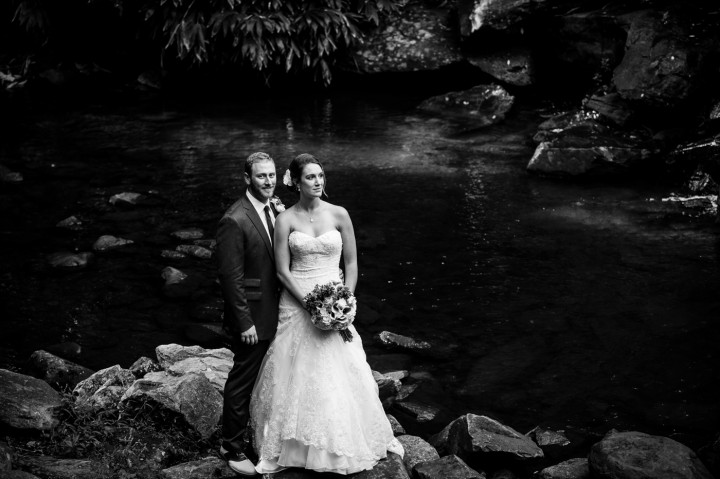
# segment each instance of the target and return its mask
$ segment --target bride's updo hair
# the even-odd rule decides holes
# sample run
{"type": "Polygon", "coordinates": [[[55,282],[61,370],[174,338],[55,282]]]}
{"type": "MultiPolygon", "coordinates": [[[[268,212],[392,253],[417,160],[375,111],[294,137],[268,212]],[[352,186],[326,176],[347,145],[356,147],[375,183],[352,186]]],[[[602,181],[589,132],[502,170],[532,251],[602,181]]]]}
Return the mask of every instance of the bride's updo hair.
{"type": "MultiPolygon", "coordinates": [[[[318,164],[324,173],[324,168],[321,162],[311,154],[307,153],[303,153],[296,156],[291,162],[288,168],[290,173],[291,183],[290,185],[286,185],[289,190],[294,192],[298,191],[297,185],[299,184],[304,167],[309,164],[318,164]]],[[[324,187],[323,186],[323,193],[325,194],[324,187]]]]}

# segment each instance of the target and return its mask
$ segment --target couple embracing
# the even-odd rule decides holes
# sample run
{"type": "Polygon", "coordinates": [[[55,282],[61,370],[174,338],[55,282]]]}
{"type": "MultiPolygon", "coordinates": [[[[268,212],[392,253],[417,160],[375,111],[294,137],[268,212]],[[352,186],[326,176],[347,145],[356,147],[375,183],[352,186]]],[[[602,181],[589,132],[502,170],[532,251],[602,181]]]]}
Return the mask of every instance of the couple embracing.
{"type": "Polygon", "coordinates": [[[245,475],[277,472],[288,467],[298,467],[324,472],[350,474],[371,468],[390,451],[403,455],[402,446],[394,437],[378,396],[378,391],[359,338],[352,325],[348,328],[356,339],[346,343],[338,332],[320,330],[313,325],[304,298],[317,285],[341,281],[340,258],[344,261],[344,284],[352,293],[358,280],[356,244],[351,220],[346,210],[322,200],[325,187],[325,174],[321,163],[310,154],[302,154],[293,159],[282,182],[299,196],[297,203],[285,211],[275,199],[276,171],[274,160],[264,152],[250,154],[245,163],[246,193],[228,209],[217,227],[217,251],[219,278],[225,303],[224,326],[233,336],[234,363],[225,385],[221,453],[235,472],[245,475]],[[256,467],[247,457],[248,431],[253,433],[253,443],[258,459],[256,467]]]}

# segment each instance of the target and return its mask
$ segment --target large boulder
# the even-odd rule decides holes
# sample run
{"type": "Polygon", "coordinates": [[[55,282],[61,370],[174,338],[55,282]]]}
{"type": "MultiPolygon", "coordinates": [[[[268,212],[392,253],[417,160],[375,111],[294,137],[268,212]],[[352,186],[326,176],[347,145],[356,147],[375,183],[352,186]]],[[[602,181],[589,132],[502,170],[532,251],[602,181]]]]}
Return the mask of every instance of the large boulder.
{"type": "Polygon", "coordinates": [[[33,353],[28,361],[27,368],[31,375],[45,381],[52,386],[59,389],[66,388],[72,389],[81,381],[93,374],[93,371],[80,365],[64,359],[42,350],[38,350],[33,353]]]}
{"type": "Polygon", "coordinates": [[[449,455],[435,460],[421,463],[415,466],[413,471],[415,476],[419,479],[486,479],[485,472],[479,472],[471,468],[460,458],[454,455],[449,455]]]}
{"type": "Polygon", "coordinates": [[[73,270],[82,269],[88,266],[93,257],[93,254],[89,252],[76,253],[66,252],[57,252],[47,256],[48,263],[51,267],[69,270],[73,270]]]}
{"type": "Polygon", "coordinates": [[[712,479],[713,477],[694,452],[687,447],[671,439],[660,436],[654,436],[635,431],[625,432],[611,431],[600,441],[591,448],[589,459],[590,472],[593,477],[613,479],[643,479],[650,478],[695,479],[712,479]]]}
{"type": "Polygon", "coordinates": [[[596,85],[605,84],[611,80],[613,71],[623,57],[627,32],[618,18],[602,11],[592,11],[588,12],[576,12],[554,17],[548,26],[547,31],[551,42],[552,48],[545,54],[553,56],[553,60],[562,70],[563,75],[587,85],[593,81],[596,85]]]}
{"type": "Polygon", "coordinates": [[[397,437],[398,441],[402,444],[405,452],[403,459],[405,466],[408,471],[412,471],[415,466],[423,462],[432,461],[438,459],[440,457],[436,449],[420,437],[411,435],[402,435],[397,437]]]}
{"type": "Polygon", "coordinates": [[[420,110],[457,120],[465,121],[470,128],[479,128],[501,122],[512,107],[515,98],[499,85],[478,85],[468,90],[451,92],[425,99],[418,107],[420,110]]]}
{"type": "Polygon", "coordinates": [[[541,140],[527,166],[527,171],[547,176],[568,177],[608,177],[627,176],[639,173],[641,169],[647,167],[658,153],[656,145],[649,139],[637,132],[624,131],[601,123],[590,113],[579,112],[569,115],[565,114],[560,120],[545,123],[556,124],[556,128],[549,129],[543,124],[535,138],[541,140]]]}
{"type": "Polygon", "coordinates": [[[624,57],[613,73],[613,84],[622,97],[650,107],[671,108],[682,107],[697,92],[705,78],[707,65],[713,46],[701,44],[700,39],[707,37],[693,35],[689,27],[677,16],[671,12],[647,10],[636,13],[629,17],[630,24],[624,57]]]}
{"type": "Polygon", "coordinates": [[[387,458],[379,462],[370,470],[363,471],[353,476],[354,479],[408,479],[410,478],[401,458],[398,454],[388,452],[387,458]]]}
{"type": "Polygon", "coordinates": [[[97,411],[116,407],[121,398],[125,392],[132,384],[136,378],[130,370],[121,368],[118,364],[98,371],[86,379],[77,384],[73,390],[76,406],[91,409],[97,411]]]}
{"type": "Polygon", "coordinates": [[[222,394],[228,374],[233,365],[233,354],[228,348],[208,349],[197,346],[190,346],[186,347],[175,344],[157,346],[156,353],[161,367],[170,374],[178,376],[194,373],[201,374],[207,378],[220,394],[222,394]]]}
{"type": "Polygon", "coordinates": [[[28,376],[6,370],[0,369],[0,416],[0,423],[4,425],[19,429],[51,430],[58,422],[56,414],[62,404],[59,394],[44,381],[28,376]]]}
{"type": "Polygon", "coordinates": [[[473,464],[485,465],[500,462],[524,462],[542,459],[544,455],[542,451],[530,438],[495,420],[485,416],[480,416],[473,414],[467,414],[456,419],[446,426],[444,430],[431,438],[430,443],[442,454],[454,454],[473,464]]]}
{"type": "Polygon", "coordinates": [[[405,72],[435,70],[448,65],[462,61],[457,38],[452,27],[453,16],[448,8],[438,8],[430,9],[418,2],[411,2],[401,7],[400,11],[392,15],[372,33],[355,53],[355,61],[358,71],[365,73],[390,72],[405,72]]]}
{"type": "Polygon", "coordinates": [[[191,373],[180,376],[174,376],[165,372],[148,373],[144,378],[136,380],[121,398],[121,404],[127,408],[133,408],[141,405],[146,402],[151,402],[158,405],[164,409],[178,414],[206,440],[214,432],[222,414],[222,396],[204,375],[191,373]]]}

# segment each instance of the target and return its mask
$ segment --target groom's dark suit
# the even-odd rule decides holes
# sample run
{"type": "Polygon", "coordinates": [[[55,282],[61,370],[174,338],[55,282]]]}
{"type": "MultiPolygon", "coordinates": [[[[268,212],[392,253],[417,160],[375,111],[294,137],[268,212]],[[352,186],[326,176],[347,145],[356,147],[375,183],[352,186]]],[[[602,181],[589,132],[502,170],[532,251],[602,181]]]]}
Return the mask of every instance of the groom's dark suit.
{"type": "Polygon", "coordinates": [[[243,436],[248,420],[250,395],[263,358],[276,331],[278,319],[278,301],[280,284],[276,274],[272,244],[265,228],[252,203],[245,194],[225,212],[219,223],[217,233],[217,254],[219,278],[224,300],[224,326],[234,338],[233,350],[234,362],[225,386],[223,416],[223,447],[229,451],[244,452],[243,436]],[[243,344],[240,340],[240,334],[254,325],[256,330],[259,342],[255,345],[243,344]]]}

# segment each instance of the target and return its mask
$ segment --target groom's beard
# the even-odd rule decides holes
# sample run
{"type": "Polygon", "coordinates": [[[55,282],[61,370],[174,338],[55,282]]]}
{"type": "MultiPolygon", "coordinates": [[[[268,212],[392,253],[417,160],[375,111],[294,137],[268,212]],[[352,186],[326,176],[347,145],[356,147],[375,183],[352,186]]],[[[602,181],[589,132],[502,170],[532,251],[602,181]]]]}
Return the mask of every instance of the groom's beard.
{"type": "Polygon", "coordinates": [[[271,199],[274,193],[275,185],[273,185],[266,187],[258,188],[255,184],[251,183],[249,187],[254,197],[258,199],[262,198],[267,199],[271,199]]]}

